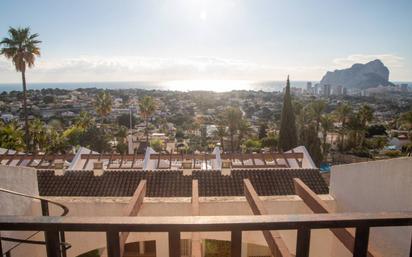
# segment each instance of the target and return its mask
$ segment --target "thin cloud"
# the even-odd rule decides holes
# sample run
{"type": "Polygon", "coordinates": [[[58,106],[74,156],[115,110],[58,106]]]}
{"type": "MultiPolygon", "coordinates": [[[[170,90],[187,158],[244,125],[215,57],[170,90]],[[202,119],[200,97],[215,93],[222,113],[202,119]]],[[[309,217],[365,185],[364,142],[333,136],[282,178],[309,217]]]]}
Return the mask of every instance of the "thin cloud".
{"type": "MultiPolygon", "coordinates": [[[[275,66],[251,62],[246,60],[232,59],[209,56],[199,56],[175,58],[166,58],[135,56],[128,57],[122,56],[112,57],[90,56],[83,56],[75,58],[55,59],[38,59],[35,68],[31,71],[31,78],[35,81],[45,81],[52,82],[65,81],[69,82],[82,81],[111,81],[154,80],[158,81],[163,80],[196,79],[229,79],[264,80],[283,79],[288,74],[293,74],[295,78],[302,77],[307,78],[315,75],[320,77],[326,69],[320,66],[275,66]]],[[[12,73],[12,67],[9,61],[0,59],[0,74],[6,74],[10,77],[12,73]]]]}
{"type": "Polygon", "coordinates": [[[404,58],[393,54],[354,54],[343,58],[337,58],[333,60],[333,63],[338,66],[338,68],[348,67],[356,63],[365,63],[378,59],[382,61],[385,65],[391,68],[402,68],[404,65],[404,58]]]}

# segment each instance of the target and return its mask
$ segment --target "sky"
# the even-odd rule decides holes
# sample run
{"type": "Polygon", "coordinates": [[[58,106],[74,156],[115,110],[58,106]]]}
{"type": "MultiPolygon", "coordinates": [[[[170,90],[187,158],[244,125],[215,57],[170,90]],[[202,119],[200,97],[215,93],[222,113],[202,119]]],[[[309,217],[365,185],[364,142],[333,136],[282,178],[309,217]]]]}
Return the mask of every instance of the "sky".
{"type": "MultiPolygon", "coordinates": [[[[0,38],[6,37],[8,28],[30,26],[33,33],[40,33],[42,56],[36,60],[36,66],[28,72],[27,79],[33,82],[141,81],[202,80],[242,80],[253,81],[284,80],[288,74],[292,80],[306,80],[319,81],[327,70],[346,68],[355,63],[364,63],[379,58],[390,70],[390,81],[412,81],[412,0],[406,0],[281,0],[72,0],[0,0],[0,38]]],[[[0,57],[0,83],[20,83],[21,77],[5,57],[0,57]]]]}

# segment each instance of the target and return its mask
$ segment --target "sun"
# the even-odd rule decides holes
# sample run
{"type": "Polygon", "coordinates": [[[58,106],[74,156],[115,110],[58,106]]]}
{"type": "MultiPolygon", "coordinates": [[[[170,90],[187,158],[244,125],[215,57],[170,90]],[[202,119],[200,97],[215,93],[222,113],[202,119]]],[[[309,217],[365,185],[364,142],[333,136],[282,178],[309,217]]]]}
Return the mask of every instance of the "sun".
{"type": "Polygon", "coordinates": [[[208,16],[206,11],[204,10],[202,11],[201,12],[199,16],[202,21],[206,21],[207,20],[207,16],[208,16]]]}

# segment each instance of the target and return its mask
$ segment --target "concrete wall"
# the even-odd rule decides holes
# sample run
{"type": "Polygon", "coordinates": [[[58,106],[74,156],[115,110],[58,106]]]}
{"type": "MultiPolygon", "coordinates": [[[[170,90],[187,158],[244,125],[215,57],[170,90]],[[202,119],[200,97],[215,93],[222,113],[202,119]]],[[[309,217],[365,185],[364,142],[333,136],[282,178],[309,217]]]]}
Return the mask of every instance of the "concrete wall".
{"type": "MultiPolygon", "coordinates": [[[[35,169],[26,167],[17,167],[0,165],[0,188],[6,189],[30,195],[38,195],[38,190],[37,177],[35,169]]],[[[32,215],[31,208],[33,201],[32,199],[19,196],[12,195],[4,192],[0,192],[0,215],[32,215]]],[[[31,233],[19,232],[2,232],[1,234],[6,237],[25,238],[31,233]]],[[[10,243],[2,242],[3,250],[5,252],[12,247],[16,243],[10,243]]],[[[13,256],[18,256],[20,249],[20,247],[13,251],[13,256]]]]}
{"type": "MultiPolygon", "coordinates": [[[[65,197],[54,197],[50,199],[63,203],[70,208],[69,216],[122,216],[122,212],[130,199],[129,197],[120,198],[100,197],[102,198],[73,197],[69,198],[65,197]]],[[[144,216],[174,216],[191,215],[191,207],[190,198],[146,198],[139,215],[144,216]]],[[[200,198],[200,215],[252,215],[251,210],[244,197],[221,197],[211,198],[200,198]]],[[[261,197],[269,212],[273,214],[285,214],[310,213],[310,211],[298,196],[274,196],[270,197],[261,197]]],[[[78,255],[92,249],[105,247],[106,241],[104,233],[79,233],[66,233],[66,239],[74,246],[69,251],[69,257],[78,255]]],[[[311,255],[319,257],[331,257],[332,245],[333,238],[331,233],[327,230],[316,230],[312,232],[311,245],[311,255]]],[[[127,242],[131,242],[145,240],[158,240],[157,250],[160,257],[168,255],[167,238],[167,233],[132,233],[127,242]]],[[[266,246],[264,239],[261,232],[243,232],[243,242],[252,243],[257,245],[266,246]]],[[[294,253],[296,244],[296,231],[281,231],[281,234],[290,250],[294,253]]],[[[201,238],[208,239],[230,240],[230,234],[227,232],[201,232],[201,238]]],[[[321,197],[334,209],[335,202],[329,195],[325,195],[321,197]]],[[[182,233],[182,239],[189,239],[192,235],[189,233],[182,233]]],[[[51,212],[56,215],[61,212],[56,208],[52,207],[51,212]]],[[[33,205],[33,211],[36,212],[40,210],[40,205],[33,205]]],[[[247,252],[253,251],[253,249],[246,249],[247,252]]]]}
{"type": "MultiPolygon", "coordinates": [[[[412,157],[385,160],[334,166],[332,167],[330,185],[330,194],[335,198],[338,212],[381,212],[412,211],[412,157]]],[[[371,230],[371,237],[370,243],[376,247],[384,256],[398,257],[403,256],[409,256],[409,252],[412,233],[412,227],[399,227],[397,228],[375,228],[371,230]]]]}

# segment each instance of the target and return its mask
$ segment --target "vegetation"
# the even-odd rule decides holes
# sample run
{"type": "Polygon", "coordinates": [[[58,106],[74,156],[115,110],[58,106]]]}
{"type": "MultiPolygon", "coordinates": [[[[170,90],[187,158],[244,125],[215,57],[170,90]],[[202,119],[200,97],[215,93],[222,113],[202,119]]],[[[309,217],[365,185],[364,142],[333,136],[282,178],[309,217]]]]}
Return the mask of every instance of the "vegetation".
{"type": "Polygon", "coordinates": [[[163,141],[159,139],[154,139],[150,141],[150,147],[157,152],[161,152],[163,149],[163,141]]]}
{"type": "Polygon", "coordinates": [[[0,42],[0,46],[2,45],[0,52],[0,54],[5,56],[8,59],[12,60],[16,70],[22,74],[23,96],[24,119],[25,121],[25,144],[28,149],[30,142],[29,127],[27,105],[27,96],[26,73],[26,69],[34,67],[35,58],[40,55],[40,51],[39,44],[42,42],[37,39],[39,35],[36,33],[31,35],[30,28],[14,28],[10,27],[8,31],[9,37],[4,39],[0,42]]]}
{"type": "Polygon", "coordinates": [[[103,122],[104,117],[106,117],[112,110],[112,98],[110,94],[110,93],[105,90],[105,91],[100,92],[97,96],[95,104],[97,114],[101,117],[101,121],[103,122]]]}
{"type": "Polygon", "coordinates": [[[150,118],[154,113],[156,109],[156,105],[154,101],[153,97],[149,96],[145,96],[139,103],[140,113],[143,118],[145,121],[146,126],[145,127],[146,142],[149,142],[149,120],[150,118]]]}
{"type": "Polygon", "coordinates": [[[23,140],[24,135],[21,129],[17,124],[16,122],[11,122],[7,124],[5,124],[1,123],[0,132],[0,147],[14,150],[21,151],[25,149],[24,138],[23,140]]]}
{"type": "Polygon", "coordinates": [[[226,121],[226,125],[228,126],[228,131],[230,138],[231,152],[235,152],[235,147],[234,143],[235,137],[239,129],[240,125],[240,121],[242,117],[242,114],[239,108],[231,107],[230,107],[226,109],[224,117],[226,121]]]}
{"type": "Polygon", "coordinates": [[[290,84],[289,77],[288,75],[283,104],[282,111],[280,128],[279,137],[279,149],[283,151],[287,151],[297,146],[297,133],[295,120],[295,116],[292,104],[291,96],[290,91],[290,84]]]}

